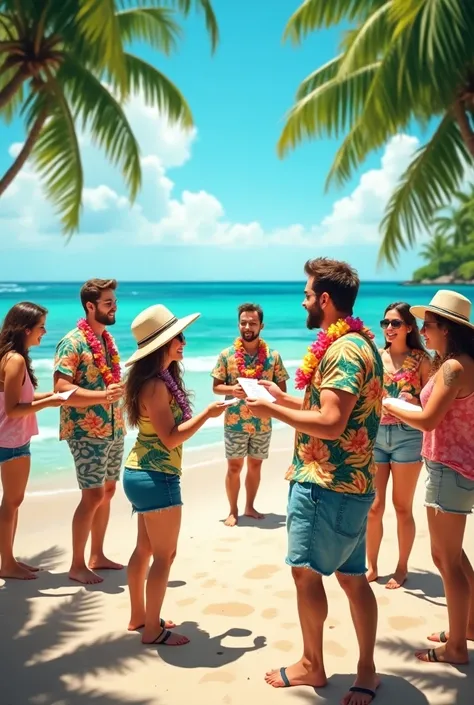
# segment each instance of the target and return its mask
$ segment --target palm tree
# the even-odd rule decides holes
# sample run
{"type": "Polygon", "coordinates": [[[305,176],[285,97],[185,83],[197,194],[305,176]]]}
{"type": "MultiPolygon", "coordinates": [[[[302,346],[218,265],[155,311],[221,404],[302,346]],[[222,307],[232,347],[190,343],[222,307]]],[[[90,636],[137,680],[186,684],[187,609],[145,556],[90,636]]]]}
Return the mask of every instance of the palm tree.
{"type": "Polygon", "coordinates": [[[178,14],[186,16],[194,7],[203,11],[213,51],[218,43],[218,27],[210,0],[0,0],[0,117],[8,121],[19,114],[24,118],[27,135],[20,152],[0,181],[0,196],[8,188],[27,160],[31,156],[42,179],[47,195],[61,216],[64,232],[72,233],[79,225],[83,185],[83,170],[77,132],[88,128],[96,145],[103,149],[108,159],[121,170],[131,199],[135,199],[141,184],[140,153],[138,143],[123,109],[124,102],[136,93],[142,92],[146,101],[186,127],[193,125],[191,111],[179,89],[159,70],[133,53],[129,48],[133,43],[143,42],[167,55],[174,49],[181,34],[176,18],[178,14]]]}
{"type": "Polygon", "coordinates": [[[474,133],[471,120],[474,116],[474,3],[462,0],[305,0],[289,21],[284,35],[298,43],[311,31],[348,21],[354,28],[344,33],[340,54],[308,76],[299,87],[295,104],[289,114],[277,147],[281,156],[307,138],[346,134],[329,173],[328,182],[345,183],[371,152],[384,146],[390,137],[416,123],[423,127],[436,123],[431,139],[417,151],[389,200],[381,225],[382,241],[380,257],[394,265],[401,249],[413,244],[439,208],[450,201],[460,186],[468,164],[474,160],[474,133]]]}
{"type": "Polygon", "coordinates": [[[433,223],[435,230],[448,240],[453,246],[458,247],[465,245],[469,242],[474,231],[474,190],[472,186],[470,193],[457,192],[456,197],[458,202],[455,206],[451,206],[447,209],[442,209],[442,214],[435,217],[433,223]]]}
{"type": "Polygon", "coordinates": [[[420,251],[421,257],[430,263],[438,261],[449,252],[450,245],[445,235],[438,231],[435,231],[432,237],[423,247],[420,251]]]}

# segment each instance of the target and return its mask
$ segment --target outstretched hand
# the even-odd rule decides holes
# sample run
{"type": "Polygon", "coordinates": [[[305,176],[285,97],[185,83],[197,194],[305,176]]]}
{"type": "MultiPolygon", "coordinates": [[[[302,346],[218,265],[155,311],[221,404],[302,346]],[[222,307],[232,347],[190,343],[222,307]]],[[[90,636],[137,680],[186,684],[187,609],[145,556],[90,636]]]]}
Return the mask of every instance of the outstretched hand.
{"type": "Polygon", "coordinates": [[[219,417],[226,409],[226,405],[222,402],[212,402],[207,408],[207,413],[208,417],[213,418],[219,417]]]}
{"type": "Polygon", "coordinates": [[[259,380],[258,384],[262,386],[274,397],[277,402],[282,399],[284,393],[276,383],[271,381],[265,380],[259,380]]]}
{"type": "Polygon", "coordinates": [[[251,399],[247,398],[245,403],[249,408],[254,416],[260,418],[269,418],[271,415],[271,409],[272,403],[262,399],[251,399]]]}

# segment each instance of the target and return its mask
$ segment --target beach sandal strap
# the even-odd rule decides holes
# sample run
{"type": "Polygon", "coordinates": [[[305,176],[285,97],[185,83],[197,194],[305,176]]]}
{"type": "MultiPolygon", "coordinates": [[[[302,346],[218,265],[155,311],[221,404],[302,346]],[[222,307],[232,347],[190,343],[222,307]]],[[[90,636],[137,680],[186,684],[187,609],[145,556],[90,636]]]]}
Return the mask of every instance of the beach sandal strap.
{"type": "Polygon", "coordinates": [[[284,667],[280,668],[280,675],[285,687],[290,687],[291,685],[288,678],[286,674],[286,669],[287,668],[284,667]]]}
{"type": "Polygon", "coordinates": [[[160,618],[160,625],[162,628],[163,629],[165,628],[165,624],[166,624],[164,619],[162,618],[160,618]]]}
{"type": "Polygon", "coordinates": [[[440,643],[446,643],[448,640],[446,636],[446,632],[445,631],[441,631],[439,634],[439,637],[440,643]]]}
{"type": "Polygon", "coordinates": [[[427,653],[429,662],[438,662],[438,658],[436,652],[437,651],[433,648],[434,649],[429,649],[427,653]]]}
{"type": "Polygon", "coordinates": [[[172,634],[173,633],[169,630],[163,629],[163,630],[154,641],[153,644],[165,644],[171,636],[172,634]]]}
{"type": "Polygon", "coordinates": [[[349,692],[365,694],[371,696],[373,700],[376,696],[376,691],[375,691],[371,689],[358,686],[353,686],[349,688],[349,692]]]}

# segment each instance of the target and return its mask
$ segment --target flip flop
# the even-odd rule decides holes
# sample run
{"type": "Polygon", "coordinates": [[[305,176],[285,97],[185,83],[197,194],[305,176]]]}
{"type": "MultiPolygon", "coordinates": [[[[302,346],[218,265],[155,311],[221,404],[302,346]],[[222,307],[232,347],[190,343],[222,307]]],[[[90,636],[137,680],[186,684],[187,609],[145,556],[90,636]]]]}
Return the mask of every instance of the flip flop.
{"type": "Polygon", "coordinates": [[[164,629],[163,630],[158,636],[151,644],[156,645],[165,644],[172,635],[172,631],[164,629]]]}
{"type": "MultiPolygon", "coordinates": [[[[164,629],[166,624],[165,620],[162,618],[160,618],[160,626],[164,629]]],[[[134,629],[134,631],[144,628],[145,624],[141,624],[134,629]]]]}
{"type": "Polygon", "coordinates": [[[284,687],[291,687],[290,681],[289,680],[286,674],[286,669],[287,668],[283,667],[279,669],[280,675],[280,676],[284,684],[284,687]]]}
{"type": "Polygon", "coordinates": [[[417,656],[418,659],[423,662],[438,663],[439,661],[438,656],[437,658],[436,650],[433,648],[420,653],[420,655],[422,654],[427,656],[427,658],[420,658],[417,656]]]}
{"type": "Polygon", "coordinates": [[[376,696],[376,691],[375,691],[371,689],[358,686],[353,686],[349,688],[349,692],[365,694],[371,696],[372,700],[374,700],[376,696]]]}
{"type": "Polygon", "coordinates": [[[441,631],[439,634],[439,639],[440,643],[447,643],[448,639],[446,636],[446,632],[445,631],[441,631]]]}

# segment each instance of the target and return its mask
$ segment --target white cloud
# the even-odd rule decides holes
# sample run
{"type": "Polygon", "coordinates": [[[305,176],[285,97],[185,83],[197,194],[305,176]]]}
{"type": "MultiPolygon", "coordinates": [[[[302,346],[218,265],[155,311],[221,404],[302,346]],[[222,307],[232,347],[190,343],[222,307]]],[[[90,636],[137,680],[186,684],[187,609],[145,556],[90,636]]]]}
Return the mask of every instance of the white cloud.
{"type": "MultiPolygon", "coordinates": [[[[136,244],[148,245],[155,243],[245,248],[251,246],[336,246],[374,243],[379,241],[378,225],[389,196],[418,144],[417,138],[401,135],[391,138],[382,157],[380,168],[365,172],[351,194],[335,201],[331,211],[321,222],[307,228],[297,223],[268,231],[256,220],[245,224],[227,220],[224,206],[214,195],[203,190],[176,192],[175,186],[168,174],[168,169],[182,166],[190,159],[192,146],[197,137],[196,129],[185,131],[178,126],[171,125],[141,99],[137,98],[125,108],[133,128],[139,139],[142,151],[143,187],[136,203],[131,207],[126,197],[120,177],[96,150],[87,134],[80,136],[86,180],[81,227],[81,247],[89,249],[99,245],[106,232],[112,235],[117,243],[122,238],[130,244],[130,235],[134,236],[136,244]]],[[[0,217],[0,230],[21,245],[40,241],[44,247],[57,247],[59,226],[57,217],[43,196],[36,174],[27,166],[3,196],[0,217]]],[[[14,157],[22,146],[17,143],[10,146],[10,154],[14,157]]]]}

